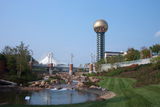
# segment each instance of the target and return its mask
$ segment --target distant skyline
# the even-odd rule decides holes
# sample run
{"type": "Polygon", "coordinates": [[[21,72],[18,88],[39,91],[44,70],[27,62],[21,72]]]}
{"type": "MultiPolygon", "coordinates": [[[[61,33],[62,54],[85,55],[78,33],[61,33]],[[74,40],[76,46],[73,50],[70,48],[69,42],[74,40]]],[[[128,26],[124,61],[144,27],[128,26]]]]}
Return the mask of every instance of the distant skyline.
{"type": "Polygon", "coordinates": [[[68,64],[70,61],[70,53],[74,54],[73,62],[77,65],[91,62],[90,53],[96,54],[96,34],[93,29],[93,24],[96,20],[101,19],[105,19],[108,23],[109,28],[105,35],[105,41],[106,39],[105,50],[108,51],[125,51],[129,48],[141,49],[141,47],[145,46],[147,47],[160,42],[160,0],[121,0],[117,1],[109,0],[11,0],[0,0],[0,50],[2,50],[6,45],[13,46],[19,45],[22,40],[31,49],[32,49],[34,53],[33,57],[39,60],[41,59],[50,52],[53,52],[55,59],[61,62],[68,64]]]}

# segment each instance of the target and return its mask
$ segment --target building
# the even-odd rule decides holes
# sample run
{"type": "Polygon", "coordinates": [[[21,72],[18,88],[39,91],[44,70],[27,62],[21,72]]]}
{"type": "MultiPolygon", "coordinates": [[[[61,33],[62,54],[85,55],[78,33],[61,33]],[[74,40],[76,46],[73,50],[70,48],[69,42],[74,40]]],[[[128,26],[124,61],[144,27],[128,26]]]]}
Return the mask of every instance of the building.
{"type": "Polygon", "coordinates": [[[104,58],[110,57],[111,56],[115,56],[122,55],[123,56],[127,54],[126,52],[115,52],[111,51],[108,51],[104,52],[104,58]]]}
{"type": "Polygon", "coordinates": [[[98,61],[104,58],[105,46],[105,33],[108,29],[108,25],[106,21],[104,20],[98,20],[94,23],[93,28],[94,26],[94,30],[97,34],[97,61],[98,61]]]}

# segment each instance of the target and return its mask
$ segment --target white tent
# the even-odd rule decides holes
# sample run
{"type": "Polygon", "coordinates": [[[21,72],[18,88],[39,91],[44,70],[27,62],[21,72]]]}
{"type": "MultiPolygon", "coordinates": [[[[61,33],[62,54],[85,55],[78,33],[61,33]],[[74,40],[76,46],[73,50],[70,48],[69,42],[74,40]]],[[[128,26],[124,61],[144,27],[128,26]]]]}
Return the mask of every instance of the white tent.
{"type": "Polygon", "coordinates": [[[57,66],[58,64],[58,63],[53,57],[53,53],[49,53],[47,56],[40,61],[39,60],[39,64],[42,64],[47,65],[53,63],[54,66],[57,66]]]}

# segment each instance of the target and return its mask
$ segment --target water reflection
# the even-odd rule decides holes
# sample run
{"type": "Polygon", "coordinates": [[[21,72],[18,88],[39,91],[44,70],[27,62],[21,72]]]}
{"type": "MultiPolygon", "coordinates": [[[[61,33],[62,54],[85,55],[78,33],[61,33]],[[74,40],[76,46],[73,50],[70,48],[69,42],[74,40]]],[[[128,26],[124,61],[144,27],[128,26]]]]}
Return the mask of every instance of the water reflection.
{"type": "Polygon", "coordinates": [[[28,104],[32,104],[47,105],[56,104],[54,105],[63,104],[68,104],[79,103],[83,102],[96,100],[96,97],[98,97],[94,94],[83,92],[78,91],[74,90],[57,91],[49,90],[42,90],[44,91],[36,92],[32,93],[30,101],[29,100],[28,104]]]}
{"type": "Polygon", "coordinates": [[[0,92],[0,103],[17,104],[23,104],[40,105],[52,105],[65,104],[69,104],[80,103],[88,101],[92,101],[96,100],[97,96],[97,95],[90,93],[74,90],[67,90],[59,91],[47,89],[44,89],[46,90],[28,92],[16,91],[4,92],[0,92]],[[30,96],[30,100],[25,100],[26,95],[27,96],[30,96]]]}

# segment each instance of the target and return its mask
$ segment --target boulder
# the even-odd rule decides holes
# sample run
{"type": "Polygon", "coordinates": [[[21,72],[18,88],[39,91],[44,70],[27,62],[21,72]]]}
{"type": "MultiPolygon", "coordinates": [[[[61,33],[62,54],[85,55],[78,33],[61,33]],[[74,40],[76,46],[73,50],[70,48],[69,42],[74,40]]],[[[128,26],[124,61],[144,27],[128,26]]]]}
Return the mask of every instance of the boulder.
{"type": "Polygon", "coordinates": [[[79,88],[84,86],[84,83],[82,82],[78,82],[77,87],[79,88]]]}
{"type": "Polygon", "coordinates": [[[35,85],[39,85],[39,82],[37,81],[36,80],[35,85]]]}
{"type": "Polygon", "coordinates": [[[92,85],[88,88],[97,88],[97,86],[93,85],[92,85]]]}
{"type": "Polygon", "coordinates": [[[99,82],[101,80],[95,77],[89,77],[89,80],[92,82],[99,82]]]}

